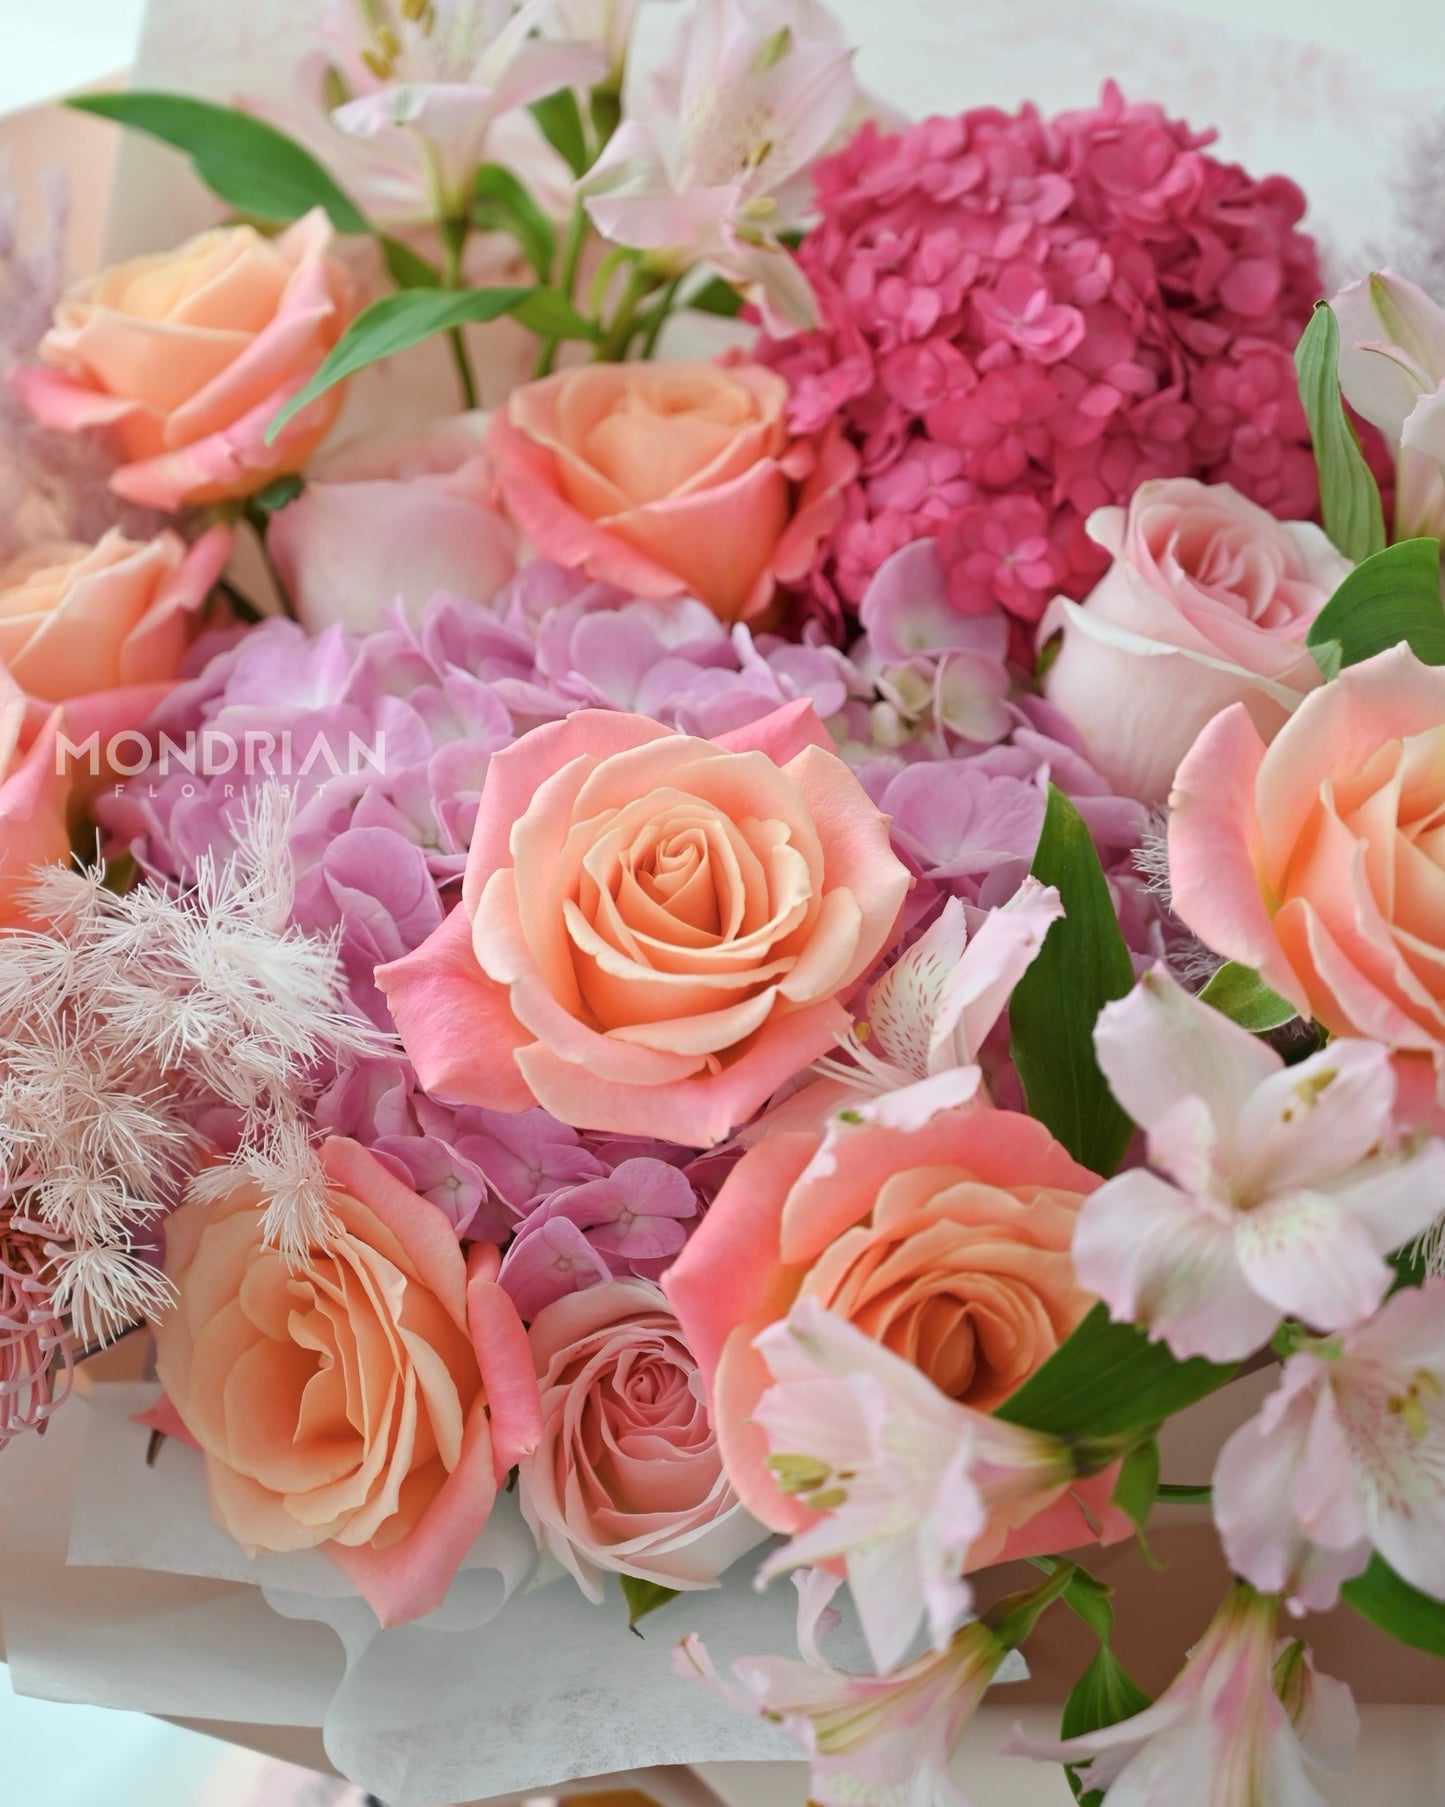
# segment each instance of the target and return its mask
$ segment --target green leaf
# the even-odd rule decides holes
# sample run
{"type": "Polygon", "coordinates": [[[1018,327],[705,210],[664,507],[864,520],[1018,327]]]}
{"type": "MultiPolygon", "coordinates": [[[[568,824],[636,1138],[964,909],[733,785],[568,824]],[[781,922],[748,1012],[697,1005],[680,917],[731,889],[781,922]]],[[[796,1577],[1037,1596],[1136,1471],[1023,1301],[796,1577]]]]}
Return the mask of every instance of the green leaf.
{"type": "Polygon", "coordinates": [[[1429,1232],[1425,1237],[1421,1237],[1390,1254],[1387,1258],[1395,1274],[1390,1289],[1391,1294],[1402,1289],[1422,1287],[1429,1276],[1429,1270],[1424,1251],[1429,1232]]]}
{"type": "Polygon", "coordinates": [[[437,333],[468,323],[488,322],[512,313],[535,331],[561,336],[589,336],[591,329],[562,298],[544,290],[517,286],[461,290],[407,289],[379,298],[360,313],[324,360],[310,381],[277,412],[266,431],[269,444],[297,412],[336,384],[372,364],[411,348],[437,333]],[[581,330],[573,334],[568,330],[574,323],[581,330]]]}
{"type": "MultiPolygon", "coordinates": [[[[1150,1697],[1132,1680],[1107,1645],[1102,1645],[1064,1701],[1059,1734],[1066,1739],[1084,1735],[1132,1717],[1151,1705],[1150,1697]]],[[[1066,1767],[1066,1774],[1075,1793],[1087,1807],[1093,1807],[1104,1799],[1103,1791],[1095,1789],[1086,1792],[1071,1768],[1066,1767]]]]}
{"type": "Polygon", "coordinates": [[[319,206],[324,209],[338,232],[368,234],[369,223],[325,169],[308,151],[272,126],[243,112],[179,94],[134,91],[81,96],[68,101],[70,106],[152,135],[187,154],[201,180],[218,196],[240,212],[266,221],[289,222],[319,206]]]}
{"type": "Polygon", "coordinates": [[[556,253],[556,238],[552,223],[522,183],[511,171],[497,163],[484,163],[476,172],[473,222],[479,229],[505,231],[516,240],[541,283],[549,282],[556,253]]]}
{"type": "Polygon", "coordinates": [[[691,310],[722,317],[737,317],[744,304],[744,298],[734,285],[719,276],[707,282],[687,299],[685,305],[691,310]]]}
{"type": "Polygon", "coordinates": [[[1111,1596],[1112,1588],[1076,1565],[1074,1573],[1062,1597],[1065,1603],[1089,1628],[1101,1643],[1106,1643],[1112,1634],[1114,1618],[1111,1596]]]}
{"type": "Polygon", "coordinates": [[[279,476],[248,499],[248,510],[265,516],[278,512],[286,507],[300,495],[305,486],[304,479],[295,473],[279,476]]]}
{"type": "Polygon", "coordinates": [[[1445,615],[1440,588],[1440,542],[1433,538],[1419,538],[1396,543],[1363,561],[1341,583],[1309,628],[1305,643],[1316,652],[1337,644],[1341,666],[1350,666],[1401,643],[1407,643],[1422,662],[1435,666],[1445,665],[1445,615]]]}
{"type": "Polygon", "coordinates": [[[1210,1504],[1212,1500],[1212,1483],[1193,1484],[1160,1482],[1157,1491],[1157,1497],[1160,1503],[1182,1505],[1210,1504]]]}
{"type": "Polygon", "coordinates": [[[1199,995],[1202,1000],[1231,1020],[1255,1034],[1262,1034],[1280,1027],[1296,1018],[1298,1014],[1294,1006],[1267,987],[1254,970],[1234,962],[1226,962],[1212,976],[1199,995]]]}
{"type": "Polygon", "coordinates": [[[561,89],[528,107],[547,141],[564,159],[575,176],[581,177],[590,166],[585,129],[576,97],[571,89],[561,89]]]}
{"type": "Polygon", "coordinates": [[[1144,1529],[1157,1496],[1159,1485],[1159,1455],[1156,1440],[1152,1436],[1125,1456],[1112,1496],[1113,1502],[1125,1512],[1140,1531],[1144,1529]]]}
{"type": "Polygon", "coordinates": [[[1180,1362],[1162,1342],[1152,1342],[1136,1325],[1112,1322],[1101,1302],[1085,1318],[1034,1374],[994,1411],[998,1417],[1064,1438],[1105,1438],[1153,1426],[1224,1384],[1235,1370],[1197,1357],[1180,1362]]]}
{"type": "Polygon", "coordinates": [[[1380,551],[1385,546],[1385,532],[1378,489],[1341,402],[1338,380],[1338,323],[1328,303],[1318,303],[1295,352],[1299,391],[1310,429],[1318,471],[1322,515],[1327,533],[1339,550],[1357,563],[1380,551]]]}
{"type": "Polygon", "coordinates": [[[665,1605],[677,1595],[678,1591],[650,1581],[624,1574],[618,1577],[622,1592],[628,1608],[630,1629],[635,1631],[640,1620],[650,1613],[665,1605]]]}
{"type": "Polygon", "coordinates": [[[1445,1603],[1423,1593],[1402,1579],[1378,1553],[1373,1554],[1363,1574],[1343,1584],[1341,1595],[1355,1611],[1400,1642],[1445,1658],[1445,1603]]]}
{"type": "Polygon", "coordinates": [[[1057,888],[1066,914],[1050,926],[1038,956],[1015,988],[1009,1006],[1012,1057],[1022,1082],[1030,1114],[1042,1121],[1075,1159],[1101,1176],[1112,1173],[1128,1146],[1133,1127],[1111,1094],[1096,1058],[1092,1034],[1101,1008],[1133,988],[1133,968],[1094,846],[1081,816],[1060,790],[1050,784],[1043,825],[1031,869],[1032,876],[1057,888]]]}
{"type": "Polygon", "coordinates": [[[378,241],[388,273],[398,288],[440,288],[442,281],[439,269],[417,253],[405,242],[388,235],[378,235],[378,241]]]}

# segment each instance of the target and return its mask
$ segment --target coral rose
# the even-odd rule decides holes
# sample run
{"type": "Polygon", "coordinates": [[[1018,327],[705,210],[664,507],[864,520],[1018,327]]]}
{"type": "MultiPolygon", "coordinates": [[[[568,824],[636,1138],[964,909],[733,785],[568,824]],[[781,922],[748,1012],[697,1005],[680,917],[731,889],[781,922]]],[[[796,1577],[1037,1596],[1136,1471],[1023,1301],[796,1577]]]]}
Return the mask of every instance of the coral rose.
{"type": "Polygon", "coordinates": [[[179,1301],[155,1326],[157,1373],[175,1415],[205,1456],[213,1512],[226,1530],[247,1547],[280,1551],[322,1546],[356,1584],[385,1625],[435,1609],[491,1507],[498,1486],[539,1434],[537,1390],[523,1330],[509,1298],[496,1284],[497,1250],[478,1243],[464,1256],[448,1220],[352,1141],[333,1138],[322,1149],[335,1232],[294,1268],[262,1235],[265,1200],[243,1179],[221,1200],[188,1202],[166,1220],[166,1266],[179,1301]]]}
{"type": "Polygon", "coordinates": [[[264,431],[278,408],[308,381],[355,311],[354,283],[345,266],[329,254],[332,231],[323,212],[314,210],[272,241],[246,225],[209,230],[172,251],[114,265],[66,294],[40,347],[41,365],[22,368],[11,378],[38,421],[57,430],[103,428],[121,460],[110,487],[126,499],[163,510],[251,494],[282,473],[299,471],[329,429],[343,398],[339,385],[298,413],[269,446],[264,431]]]}
{"type": "MultiPolygon", "coordinates": [[[[754,1415],[770,1376],[754,1339],[804,1297],[813,1298],[916,1367],[950,1399],[989,1412],[1035,1371],[1095,1302],[1077,1281],[1069,1251],[1080,1202],[1100,1181],[1073,1161],[1040,1123],[1017,1112],[955,1108],[907,1131],[835,1118],[826,1135],[781,1133],[763,1139],[743,1156],[663,1283],[704,1376],[728,1474],[750,1512],[777,1530],[795,1531],[811,1520],[806,1507],[779,1487],[767,1463],[767,1441],[754,1415]]],[[[1052,1502],[1032,1548],[1062,1548],[1093,1535],[1072,1494],[1052,1502]]],[[[1011,1523],[996,1517],[970,1561],[1025,1553],[1011,1523]]],[[[1096,1514],[1108,1504],[1108,1476],[1075,1487],[1096,1514]]]]}
{"type": "Polygon", "coordinates": [[[727,1480],[708,1412],[696,1383],[696,1367],[673,1313],[658,1288],[643,1279],[618,1279],[561,1298],[540,1311],[528,1332],[542,1399],[542,1436],[519,1466],[521,1508],[540,1545],[571,1571],[589,1598],[601,1602],[603,1571],[619,1572],[677,1590],[712,1586],[731,1563],[768,1535],[743,1509],[727,1480]]]}
{"type": "Polygon", "coordinates": [[[53,711],[37,728],[23,692],[0,663],[0,924],[12,922],[22,914],[19,895],[35,867],[69,860],[70,839],[67,827],[68,782],[63,759],[58,758],[59,709],[53,711]]]}
{"type": "Polygon", "coordinates": [[[468,413],[408,435],[376,435],[352,441],[311,468],[301,496],[270,519],[266,541],[297,619],[313,634],[336,621],[352,630],[371,631],[381,626],[384,612],[395,607],[413,621],[437,591],[488,603],[516,569],[516,532],[494,501],[494,472],[483,446],[487,417],[468,413]]]}
{"type": "Polygon", "coordinates": [[[1308,698],[1268,748],[1242,707],[1231,708],[1208,725],[1180,767],[1171,801],[1169,860],[1174,910],[1214,951],[1258,970],[1267,985],[1334,1033],[1372,1038],[1400,1050],[1438,1053],[1445,1044],[1445,670],[1425,665],[1403,644],[1352,667],[1308,698]]]}
{"type": "Polygon", "coordinates": [[[837,998],[865,974],[890,940],[910,878],[889,844],[887,823],[827,740],[810,702],[793,703],[714,742],[683,736],[639,715],[588,710],[533,730],[490,760],[466,868],[461,905],[419,949],[375,973],[424,1087],[458,1101],[514,1111],[538,1104],[569,1125],[701,1146],[716,1143],[847,1030],[850,1020],[837,998]]]}
{"type": "Polygon", "coordinates": [[[1303,696],[1320,682],[1320,671],[1303,640],[1310,624],[1351,568],[1317,525],[1279,520],[1226,484],[1209,485],[1182,478],[1145,482],[1124,508],[1100,508],[1088,518],[1088,535],[1113,555],[1114,564],[1080,606],[1059,598],[1043,626],[1063,625],[1063,643],[1045,681],[1045,693],[1078,730],[1090,761],[1117,793],[1153,802],[1165,799],[1177,765],[1207,721],[1234,702],[1243,702],[1266,739],[1276,733],[1303,696]]]}
{"type": "Polygon", "coordinates": [[[33,699],[63,703],[67,735],[73,740],[139,726],[173,684],[181,660],[195,635],[200,609],[227,560],[231,535],[217,526],[189,547],[174,533],[164,532],[148,543],[131,542],[112,529],[94,546],[66,543],[39,545],[0,570],[0,656],[17,682],[33,699]]]}
{"type": "Polygon", "coordinates": [[[725,620],[755,620],[766,612],[777,585],[802,581],[813,561],[818,540],[842,518],[841,490],[856,471],[856,455],[834,434],[793,438],[784,423],[788,386],[776,373],[747,364],[594,364],[522,386],[494,418],[489,440],[505,501],[540,555],[647,599],[694,594],[725,620]]]}

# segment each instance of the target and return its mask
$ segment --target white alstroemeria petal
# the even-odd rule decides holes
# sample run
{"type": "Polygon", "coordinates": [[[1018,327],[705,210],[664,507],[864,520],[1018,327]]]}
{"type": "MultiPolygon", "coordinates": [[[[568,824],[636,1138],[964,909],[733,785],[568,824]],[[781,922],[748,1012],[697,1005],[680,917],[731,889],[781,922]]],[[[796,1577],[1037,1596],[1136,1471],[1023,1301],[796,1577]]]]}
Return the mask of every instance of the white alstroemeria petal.
{"type": "Polygon", "coordinates": [[[989,914],[977,928],[950,980],[940,1001],[929,1044],[929,1071],[939,1071],[943,1066],[977,1060],[985,1040],[1006,1007],[1012,991],[1037,956],[1050,927],[1065,914],[1057,889],[1026,877],[1012,900],[989,914]]]}
{"type": "Polygon", "coordinates": [[[1336,1200],[1323,1193],[1302,1190],[1277,1196],[1235,1216],[1234,1245],[1239,1267],[1252,1290],[1275,1306],[1279,1315],[1295,1316],[1319,1331],[1332,1331],[1358,1323],[1380,1305],[1393,1274],[1377,1250],[1374,1239],[1362,1222],[1340,1210],[1336,1200]]]}
{"type": "MultiPolygon", "coordinates": [[[[922,1080],[932,1070],[940,1011],[969,942],[963,902],[951,897],[938,917],[869,990],[865,1004],[869,1046],[878,1048],[887,1060],[922,1080]]],[[[961,1060],[947,1060],[947,1066],[965,1064],[973,1057],[965,1051],[961,1060]]]]}
{"type": "Polygon", "coordinates": [[[1235,1177],[1243,1195],[1250,1196],[1307,1187],[1357,1165],[1381,1143],[1390,1141],[1396,1082],[1389,1050],[1379,1043],[1341,1038],[1297,1065],[1277,1071],[1260,1084],[1239,1112],[1239,1136],[1243,1154],[1235,1177]]]}

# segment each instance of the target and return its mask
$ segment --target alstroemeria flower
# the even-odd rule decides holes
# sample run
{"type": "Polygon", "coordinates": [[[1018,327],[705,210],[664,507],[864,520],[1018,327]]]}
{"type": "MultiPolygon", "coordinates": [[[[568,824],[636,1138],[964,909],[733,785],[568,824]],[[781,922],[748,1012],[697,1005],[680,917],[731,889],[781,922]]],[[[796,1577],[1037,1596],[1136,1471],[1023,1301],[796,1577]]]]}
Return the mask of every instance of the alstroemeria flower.
{"type": "Polygon", "coordinates": [[[914,1366],[807,1296],[755,1341],[774,1379],[752,1412],[770,1447],[769,1464],[782,1487],[819,1516],[762,1565],[760,1583],[800,1565],[843,1561],[872,1657],[881,1673],[898,1667],[924,1620],[934,1650],[943,1652],[970,1603],[971,1592],[961,1574],[996,1509],[1044,1508],[1075,1479],[1071,1450],[1060,1441],[954,1402],[914,1366]]]}
{"type": "Polygon", "coordinates": [[[817,1640],[838,1618],[828,1604],[840,1584],[835,1576],[813,1569],[794,1578],[799,1592],[798,1642],[804,1661],[767,1656],[744,1657],[732,1663],[735,1684],[721,1679],[696,1633],[674,1647],[674,1669],[745,1713],[776,1721],[804,1749],[812,1764],[809,1797],[820,1807],[968,1807],[948,1775],[950,1755],[991,1682],[1020,1679],[1027,1673],[1022,1660],[981,1620],[962,1626],[942,1653],[929,1653],[887,1678],[839,1670],[822,1655],[817,1640]]]}
{"type": "Polygon", "coordinates": [[[1127,997],[1104,1008],[1094,1034],[1098,1058],[1116,1098],[1147,1133],[1150,1166],[1120,1173],[1088,1197],[1081,1208],[1072,1251],[1080,1280],[1106,1300],[1115,1319],[1142,1322],[1180,1357],[1203,1355],[1219,1362],[1244,1358],[1265,1341],[1285,1314],[1325,1333],[1354,1325],[1377,1309],[1393,1277],[1385,1256],[1430,1226],[1445,1195],[1445,1144],[1432,1140],[1413,1150],[1396,1144],[1391,1124],[1397,1084],[1387,1048],[1374,1042],[1341,1038],[1292,1068],[1262,1041],[1180,989],[1160,966],[1148,973],[1127,997]]]}
{"type": "Polygon", "coordinates": [[[1445,534],[1445,311],[1415,284],[1388,270],[1373,273],[1341,291],[1331,303],[1339,322],[1338,378],[1347,401],[1389,439],[1397,454],[1396,539],[1445,534]]]}
{"type": "Polygon", "coordinates": [[[333,110],[332,121],[343,131],[368,140],[412,139],[421,146],[439,217],[465,217],[472,179],[484,156],[487,134],[501,117],[562,88],[603,79],[607,72],[607,54],[602,44],[559,41],[538,36],[553,0],[430,0],[423,8],[371,0],[355,6],[353,29],[360,28],[359,60],[378,86],[333,110]]]}
{"type": "Polygon", "coordinates": [[[1341,1582],[1363,1570],[1373,1545],[1405,1580],[1438,1599],[1445,1594],[1445,1278],[1393,1296],[1373,1320],[1338,1343],[1304,1348],[1287,1361],[1281,1383],[1257,1415],[1233,1433],[1220,1454],[1214,1477],[1213,1511],[1231,1567],[1261,1589],[1288,1594],[1292,1609],[1326,1611],[1336,1603],[1341,1582]]]}
{"type": "Polygon", "coordinates": [[[916,1127],[939,1110],[969,1102],[979,1094],[983,1077],[978,1061],[985,1040],[1004,1011],[1014,987],[1036,957],[1051,924],[1065,914],[1057,890],[1028,877],[1008,902],[985,916],[970,935],[965,906],[953,897],[926,931],[868,990],[864,1015],[844,1045],[850,1061],[826,1060],[817,1066],[836,1086],[878,1101],[865,1109],[867,1119],[901,1128],[916,1127]]]}
{"type": "Polygon", "coordinates": [[[1055,1743],[1029,1739],[1017,1728],[1004,1747],[1017,1754],[1078,1765],[1083,1791],[1104,1790],[1103,1807],[1143,1807],[1156,1802],[1189,1803],[1189,1807],[1244,1807],[1245,1802],[1278,1807],[1325,1807],[1324,1798],[1307,1778],[1306,1765],[1327,1770],[1345,1767],[1357,1735],[1358,1717],[1347,1685],[1316,1673],[1303,1645],[1292,1642],[1276,1653],[1276,1600],[1236,1584],[1182,1670],[1159,1700],[1139,1714],[1091,1733],[1055,1743]]]}
{"type": "Polygon", "coordinates": [[[677,274],[706,259],[739,284],[756,287],[772,331],[812,325],[817,312],[810,286],[777,234],[799,223],[808,188],[799,182],[842,125],[858,97],[850,50],[825,9],[799,0],[775,0],[751,12],[737,0],[699,0],[682,23],[675,70],[662,78],[639,120],[635,96],[629,91],[626,118],[578,189],[596,230],[614,243],[649,253],[654,265],[677,274]]]}

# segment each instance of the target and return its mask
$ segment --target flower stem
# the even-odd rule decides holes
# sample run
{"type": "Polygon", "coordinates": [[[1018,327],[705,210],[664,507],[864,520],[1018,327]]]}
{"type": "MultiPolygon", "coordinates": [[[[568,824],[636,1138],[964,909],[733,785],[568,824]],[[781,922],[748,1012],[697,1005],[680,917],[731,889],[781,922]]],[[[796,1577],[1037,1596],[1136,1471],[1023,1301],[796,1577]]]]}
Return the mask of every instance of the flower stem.
{"type": "Polygon", "coordinates": [[[639,354],[643,359],[651,358],[656,348],[660,334],[672,311],[683,278],[680,273],[669,281],[658,300],[646,316],[639,354]]]}
{"type": "Polygon", "coordinates": [[[594,352],[594,361],[623,361],[627,358],[629,346],[637,329],[636,318],[640,304],[654,285],[654,279],[639,266],[633,268],[613,319],[594,352]]]}
{"type": "MultiPolygon", "coordinates": [[[[446,289],[462,288],[461,259],[469,229],[469,221],[463,216],[442,220],[439,230],[443,250],[442,287],[446,289]]],[[[459,325],[450,329],[447,334],[465,410],[476,409],[478,399],[476,384],[462,329],[459,325]]]]}
{"type": "MultiPolygon", "coordinates": [[[[568,302],[573,300],[581,252],[586,238],[589,222],[583,205],[579,201],[574,206],[563,247],[556,288],[568,302]]],[[[533,374],[535,380],[551,373],[560,342],[557,338],[549,338],[542,340],[533,374]]]]}

